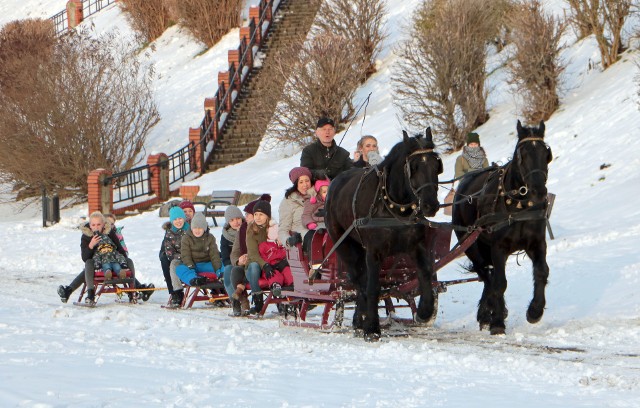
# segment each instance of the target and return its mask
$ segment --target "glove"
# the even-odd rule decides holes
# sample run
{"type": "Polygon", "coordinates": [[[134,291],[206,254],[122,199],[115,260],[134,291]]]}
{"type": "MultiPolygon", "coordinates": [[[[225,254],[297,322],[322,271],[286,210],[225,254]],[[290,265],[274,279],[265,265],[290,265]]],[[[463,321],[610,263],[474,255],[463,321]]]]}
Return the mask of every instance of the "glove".
{"type": "Polygon", "coordinates": [[[310,230],[313,230],[317,228],[317,224],[314,222],[312,222],[307,224],[307,228],[310,230]]]}
{"type": "Polygon", "coordinates": [[[130,269],[129,268],[126,262],[122,262],[120,265],[122,270],[126,269],[130,269]]]}
{"type": "Polygon", "coordinates": [[[275,265],[274,268],[279,271],[283,271],[284,268],[289,266],[289,264],[286,258],[282,260],[275,265]]]}
{"type": "Polygon", "coordinates": [[[265,263],[262,269],[263,273],[264,271],[265,276],[267,279],[271,279],[273,277],[274,271],[273,273],[273,268],[270,264],[266,263],[265,263]]]}
{"type": "Polygon", "coordinates": [[[297,244],[302,243],[302,237],[300,233],[296,232],[293,235],[286,239],[288,240],[286,241],[288,246],[291,247],[295,246],[297,244]]]}
{"type": "Polygon", "coordinates": [[[321,235],[326,233],[326,229],[324,228],[318,228],[316,231],[316,233],[321,234],[321,235]]]}
{"type": "Polygon", "coordinates": [[[314,215],[314,216],[319,217],[325,217],[325,209],[323,208],[319,208],[317,212],[314,215]]]}

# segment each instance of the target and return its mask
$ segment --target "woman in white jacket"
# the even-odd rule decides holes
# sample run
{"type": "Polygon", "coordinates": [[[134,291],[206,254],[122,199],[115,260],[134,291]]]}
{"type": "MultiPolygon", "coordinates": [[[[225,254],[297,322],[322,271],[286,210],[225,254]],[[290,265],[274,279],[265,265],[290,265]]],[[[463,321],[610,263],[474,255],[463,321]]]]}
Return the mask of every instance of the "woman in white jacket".
{"type": "Polygon", "coordinates": [[[285,191],[285,198],[279,206],[279,230],[278,237],[280,242],[290,247],[302,242],[302,238],[308,230],[302,223],[302,217],[305,202],[310,199],[314,191],[311,187],[311,172],[305,167],[295,167],[289,172],[289,177],[293,185],[285,191]]]}

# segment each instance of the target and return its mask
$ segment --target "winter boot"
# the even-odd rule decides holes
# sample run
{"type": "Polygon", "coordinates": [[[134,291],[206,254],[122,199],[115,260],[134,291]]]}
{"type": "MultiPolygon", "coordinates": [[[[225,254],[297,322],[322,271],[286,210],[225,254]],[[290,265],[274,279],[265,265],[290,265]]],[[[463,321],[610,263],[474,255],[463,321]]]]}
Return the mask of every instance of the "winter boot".
{"type": "MultiPolygon", "coordinates": [[[[154,292],[153,290],[145,290],[140,292],[140,298],[145,302],[147,301],[154,292]]],[[[146,289],[152,289],[156,287],[152,284],[143,284],[142,283],[141,288],[146,289]]]]}
{"type": "Polygon", "coordinates": [[[189,283],[190,286],[201,286],[206,284],[207,283],[207,279],[206,278],[202,276],[198,276],[198,277],[191,279],[189,283]]]}
{"type": "Polygon", "coordinates": [[[248,315],[250,311],[250,304],[249,302],[247,293],[243,291],[239,296],[239,300],[241,308],[241,315],[244,316],[248,315]]]}
{"type": "Polygon", "coordinates": [[[171,306],[177,308],[181,307],[183,302],[184,294],[183,290],[177,290],[175,291],[174,291],[171,297],[171,306]]]}
{"type": "Polygon", "coordinates": [[[84,302],[90,305],[95,305],[95,289],[92,288],[87,290],[87,295],[84,302]]]}
{"type": "Polygon", "coordinates": [[[68,286],[59,285],[57,292],[59,294],[60,298],[63,303],[67,303],[68,300],[72,292],[72,289],[68,286]]]}
{"type": "Polygon", "coordinates": [[[108,270],[104,272],[104,280],[107,281],[111,280],[113,276],[113,274],[111,270],[108,270]]]}
{"type": "Polygon", "coordinates": [[[127,277],[127,272],[126,270],[122,270],[118,273],[118,277],[121,279],[126,279],[127,277]]]}
{"type": "Polygon", "coordinates": [[[235,299],[239,300],[240,299],[242,294],[245,290],[245,285],[241,284],[238,284],[235,291],[232,295],[232,298],[235,299]]]}
{"type": "Polygon", "coordinates": [[[282,289],[281,285],[277,283],[273,283],[271,286],[271,291],[274,297],[280,297],[281,295],[282,289]]]}
{"type": "Polygon", "coordinates": [[[234,317],[238,317],[242,315],[241,305],[239,300],[233,299],[232,302],[232,309],[233,307],[232,316],[234,317]]]}
{"type": "Polygon", "coordinates": [[[254,306],[252,310],[251,314],[260,314],[264,305],[263,293],[259,293],[261,294],[256,294],[252,295],[252,299],[254,306]]]}

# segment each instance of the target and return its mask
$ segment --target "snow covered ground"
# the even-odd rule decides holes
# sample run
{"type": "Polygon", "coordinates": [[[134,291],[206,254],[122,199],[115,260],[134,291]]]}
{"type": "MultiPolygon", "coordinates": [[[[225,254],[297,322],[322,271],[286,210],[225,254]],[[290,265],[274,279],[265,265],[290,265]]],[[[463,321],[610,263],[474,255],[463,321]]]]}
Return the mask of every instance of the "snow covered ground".
{"type": "MultiPolygon", "coordinates": [[[[203,406],[358,407],[362,406],[531,407],[640,407],[640,212],[635,199],[640,193],[638,86],[635,82],[637,50],[628,51],[615,66],[604,72],[588,63],[600,60],[594,39],[576,42],[569,33],[563,57],[567,61],[561,107],[547,123],[546,138],[554,153],[547,185],[557,196],[551,222],[556,239],[547,241],[550,272],[545,315],[539,324],[529,325],[524,315],[532,292],[531,264],[527,258],[509,258],[507,301],[510,312],[504,337],[478,331],[475,315],[481,287],[477,282],[454,286],[441,296],[435,328],[411,330],[407,337],[391,335],[372,345],[352,336],[349,330],[333,333],[283,327],[275,317],[258,320],[228,318],[229,309],[205,308],[178,311],[161,309],[169,295],[158,290],[147,303],[136,305],[114,304],[114,295],[105,295],[94,310],[61,303],[55,291],[59,284],[68,284],[81,269],[78,223],[87,211],[86,205],[63,210],[60,224],[43,229],[38,205],[17,214],[18,205],[0,204],[0,275],[5,278],[0,294],[0,406],[40,407],[203,406]]],[[[235,47],[235,40],[197,56],[201,49],[177,28],[171,28],[157,43],[156,57],[162,78],[156,85],[163,118],[150,141],[150,150],[169,152],[186,142],[186,127],[198,125],[203,96],[212,96],[217,70],[226,64],[226,48],[235,47]]],[[[395,59],[390,49],[419,0],[389,0],[391,36],[380,61],[380,70],[358,93],[359,102],[372,92],[366,118],[359,118],[341,144],[351,152],[360,134],[376,134],[384,154],[402,135],[389,92],[390,69],[395,59]]],[[[288,183],[287,172],[299,163],[299,153],[287,158],[282,152],[260,152],[252,159],[192,181],[204,190],[229,189],[273,194],[274,215],[288,183]]],[[[164,286],[157,254],[163,234],[157,212],[149,212],[119,220],[141,281],[164,286]]],[[[491,161],[507,161],[515,146],[516,107],[499,71],[492,77],[491,120],[478,130],[491,161]]],[[[2,0],[0,24],[9,20],[6,15],[25,4],[53,15],[61,2],[2,0]]],[[[95,16],[96,27],[126,24],[115,6],[95,16]]],[[[462,277],[461,259],[443,268],[440,278],[462,277]]],[[[444,156],[445,180],[452,176],[455,156],[444,156]]],[[[557,13],[564,2],[551,0],[545,3],[557,13]]],[[[312,311],[311,321],[319,320],[318,311],[312,311]]]]}

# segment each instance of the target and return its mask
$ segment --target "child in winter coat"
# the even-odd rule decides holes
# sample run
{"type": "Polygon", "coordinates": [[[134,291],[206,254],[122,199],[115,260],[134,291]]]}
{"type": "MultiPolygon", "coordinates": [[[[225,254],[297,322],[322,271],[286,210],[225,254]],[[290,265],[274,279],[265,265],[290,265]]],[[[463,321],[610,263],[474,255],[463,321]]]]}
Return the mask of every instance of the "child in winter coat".
{"type": "Polygon", "coordinates": [[[174,290],[171,294],[171,305],[177,307],[181,306],[184,295],[182,288],[182,284],[176,273],[176,269],[181,261],[181,250],[182,238],[189,230],[189,224],[187,224],[185,212],[178,205],[170,209],[169,213],[170,217],[170,221],[163,224],[163,228],[166,232],[163,241],[163,251],[170,263],[170,282],[168,282],[174,290]]]}
{"type": "Polygon", "coordinates": [[[207,283],[207,278],[197,274],[207,272],[213,272],[219,277],[223,271],[220,255],[215,238],[210,232],[205,217],[203,213],[196,213],[191,221],[191,231],[187,232],[182,238],[181,243],[181,257],[182,263],[176,267],[176,273],[181,281],[191,286],[201,286],[207,283]]]}
{"type": "Polygon", "coordinates": [[[222,229],[221,243],[220,245],[221,259],[226,272],[227,267],[231,265],[231,253],[233,246],[243,222],[245,220],[240,209],[236,206],[230,204],[225,211],[225,224],[222,229]]]}
{"type": "Polygon", "coordinates": [[[324,224],[324,206],[329,184],[329,180],[317,180],[314,185],[314,189],[316,190],[316,196],[310,198],[310,200],[305,202],[302,217],[302,223],[310,230],[314,230],[318,228],[318,224],[322,224],[321,228],[324,224]]]}
{"type": "Polygon", "coordinates": [[[258,247],[261,259],[263,259],[271,266],[273,273],[271,277],[267,276],[266,271],[263,276],[267,281],[272,293],[276,297],[280,297],[282,288],[288,286],[292,286],[294,282],[293,278],[286,256],[286,249],[278,242],[278,224],[271,220],[267,231],[267,240],[260,243],[258,247]]]}
{"type": "Polygon", "coordinates": [[[303,244],[303,248],[305,248],[305,252],[309,252],[309,260],[311,260],[310,251],[311,253],[311,244],[316,228],[320,228],[324,229],[324,207],[329,184],[329,180],[317,180],[314,185],[316,196],[305,202],[302,218],[302,222],[308,230],[304,237],[303,244]]]}
{"type": "Polygon", "coordinates": [[[118,248],[111,238],[106,234],[100,231],[93,231],[94,235],[99,237],[99,241],[95,247],[94,264],[95,269],[102,269],[104,274],[105,280],[111,280],[114,274],[118,276],[121,280],[126,278],[126,271],[123,269],[128,269],[125,256],[117,250],[118,248]]]}

